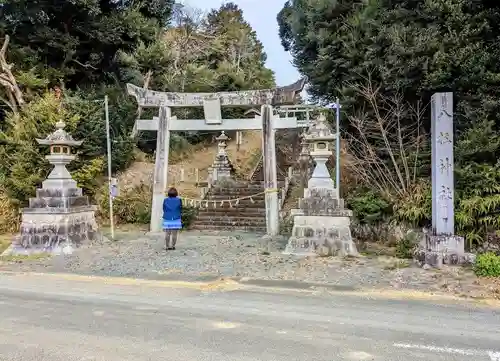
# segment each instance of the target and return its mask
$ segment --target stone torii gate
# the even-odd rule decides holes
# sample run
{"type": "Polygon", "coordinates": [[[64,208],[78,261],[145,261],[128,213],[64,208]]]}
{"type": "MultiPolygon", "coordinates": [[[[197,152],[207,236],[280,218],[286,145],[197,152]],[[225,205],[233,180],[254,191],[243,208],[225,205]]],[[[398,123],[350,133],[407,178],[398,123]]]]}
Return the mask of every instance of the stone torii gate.
{"type": "Polygon", "coordinates": [[[161,232],[162,205],[167,185],[170,131],[193,131],[262,130],[264,167],[264,183],[266,191],[266,217],[267,233],[272,236],[279,234],[279,211],[276,166],[275,137],[275,129],[304,127],[303,122],[298,121],[296,117],[281,117],[273,113],[273,105],[292,104],[296,102],[297,96],[303,89],[307,79],[303,78],[291,85],[273,89],[207,93],[192,93],[160,92],[141,88],[132,84],[127,84],[128,94],[135,97],[140,107],[149,108],[159,108],[159,116],[152,119],[137,119],[134,129],[140,130],[157,131],[157,143],[153,187],[152,212],[150,226],[150,232],[161,232]],[[261,113],[253,118],[233,119],[222,119],[221,106],[232,107],[250,107],[261,106],[261,113]],[[170,113],[173,107],[204,107],[204,119],[178,119],[170,113]]]}

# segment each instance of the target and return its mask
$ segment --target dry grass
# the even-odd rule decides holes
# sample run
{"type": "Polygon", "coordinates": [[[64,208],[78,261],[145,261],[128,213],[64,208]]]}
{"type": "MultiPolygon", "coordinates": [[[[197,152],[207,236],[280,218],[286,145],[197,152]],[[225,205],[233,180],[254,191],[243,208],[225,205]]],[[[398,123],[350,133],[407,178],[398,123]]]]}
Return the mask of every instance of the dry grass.
{"type": "Polygon", "coordinates": [[[11,233],[16,231],[18,226],[19,218],[17,208],[8,198],[4,192],[0,188],[0,234],[5,233],[11,233]]]}
{"type": "Polygon", "coordinates": [[[13,235],[11,234],[4,234],[0,235],[0,255],[10,246],[13,235]]]}

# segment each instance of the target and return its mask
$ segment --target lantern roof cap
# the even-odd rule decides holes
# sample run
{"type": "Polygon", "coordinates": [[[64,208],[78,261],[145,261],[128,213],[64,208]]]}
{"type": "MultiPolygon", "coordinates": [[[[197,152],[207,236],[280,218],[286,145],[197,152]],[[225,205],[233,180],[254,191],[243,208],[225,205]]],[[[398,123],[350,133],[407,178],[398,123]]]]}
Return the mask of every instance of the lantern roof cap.
{"type": "Polygon", "coordinates": [[[66,125],[64,121],[60,120],[55,124],[56,130],[52,133],[48,135],[45,139],[36,139],[37,143],[41,145],[59,145],[76,146],[80,146],[84,141],[80,141],[74,140],[72,136],[67,132],[64,129],[66,125]]]}

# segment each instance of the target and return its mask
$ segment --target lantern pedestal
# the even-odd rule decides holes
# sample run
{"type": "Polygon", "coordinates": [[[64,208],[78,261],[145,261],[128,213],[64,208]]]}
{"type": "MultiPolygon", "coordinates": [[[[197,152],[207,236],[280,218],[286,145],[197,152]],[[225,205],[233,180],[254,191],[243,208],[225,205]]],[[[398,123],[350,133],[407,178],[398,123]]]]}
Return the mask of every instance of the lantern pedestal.
{"type": "Polygon", "coordinates": [[[332,153],[327,146],[336,136],[329,131],[323,114],[314,122],[305,139],[313,148],[310,154],[316,165],[304,191],[304,197],[299,202],[299,209],[294,210],[294,223],[291,236],[283,254],[291,254],[301,256],[313,256],[317,255],[328,256],[334,256],[359,255],[352,239],[350,228],[350,220],[353,211],[344,208],[344,200],[339,197],[339,192],[335,187],[328,170],[326,164],[332,153]]]}

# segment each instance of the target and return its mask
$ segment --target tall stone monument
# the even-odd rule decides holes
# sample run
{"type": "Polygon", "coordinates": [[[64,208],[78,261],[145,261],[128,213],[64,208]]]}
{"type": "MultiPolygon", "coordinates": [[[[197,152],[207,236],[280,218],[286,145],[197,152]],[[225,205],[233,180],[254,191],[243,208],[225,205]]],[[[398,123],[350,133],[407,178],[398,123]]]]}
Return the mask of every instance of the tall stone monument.
{"type": "Polygon", "coordinates": [[[432,180],[432,228],[430,233],[426,234],[425,239],[416,252],[416,258],[421,262],[438,268],[443,264],[455,264],[466,263],[470,261],[471,255],[465,253],[464,246],[464,238],[454,234],[454,161],[453,138],[453,93],[435,93],[431,99],[431,128],[432,180]]]}
{"type": "Polygon", "coordinates": [[[304,196],[299,202],[299,209],[294,211],[294,223],[291,236],[285,249],[284,253],[304,256],[325,255],[337,255],[341,256],[358,254],[356,247],[352,239],[350,228],[350,218],[353,212],[344,208],[344,200],[339,197],[339,190],[335,188],[334,183],[327,168],[326,163],[332,154],[329,145],[337,136],[331,132],[323,113],[313,123],[304,139],[313,148],[309,153],[316,165],[304,191],[304,196]]]}
{"type": "Polygon", "coordinates": [[[218,151],[215,158],[210,171],[211,175],[212,182],[214,183],[221,180],[230,178],[234,172],[234,168],[228,156],[227,151],[227,142],[229,138],[223,130],[220,135],[216,139],[218,142],[218,151]]]}
{"type": "Polygon", "coordinates": [[[82,195],[82,189],[77,187],[77,183],[72,178],[65,166],[76,158],[71,153],[71,147],[81,145],[83,141],[76,141],[64,130],[65,124],[61,121],[56,124],[57,130],[44,139],[36,139],[40,145],[46,145],[50,147],[50,153],[46,158],[54,167],[46,180],[42,182],[42,188],[36,190],[36,198],[29,198],[29,207],[23,209],[20,233],[13,241],[12,245],[3,254],[29,254],[33,253],[70,254],[77,247],[86,241],[94,238],[97,233],[97,225],[95,219],[95,207],[89,204],[88,197],[82,195]]]}

